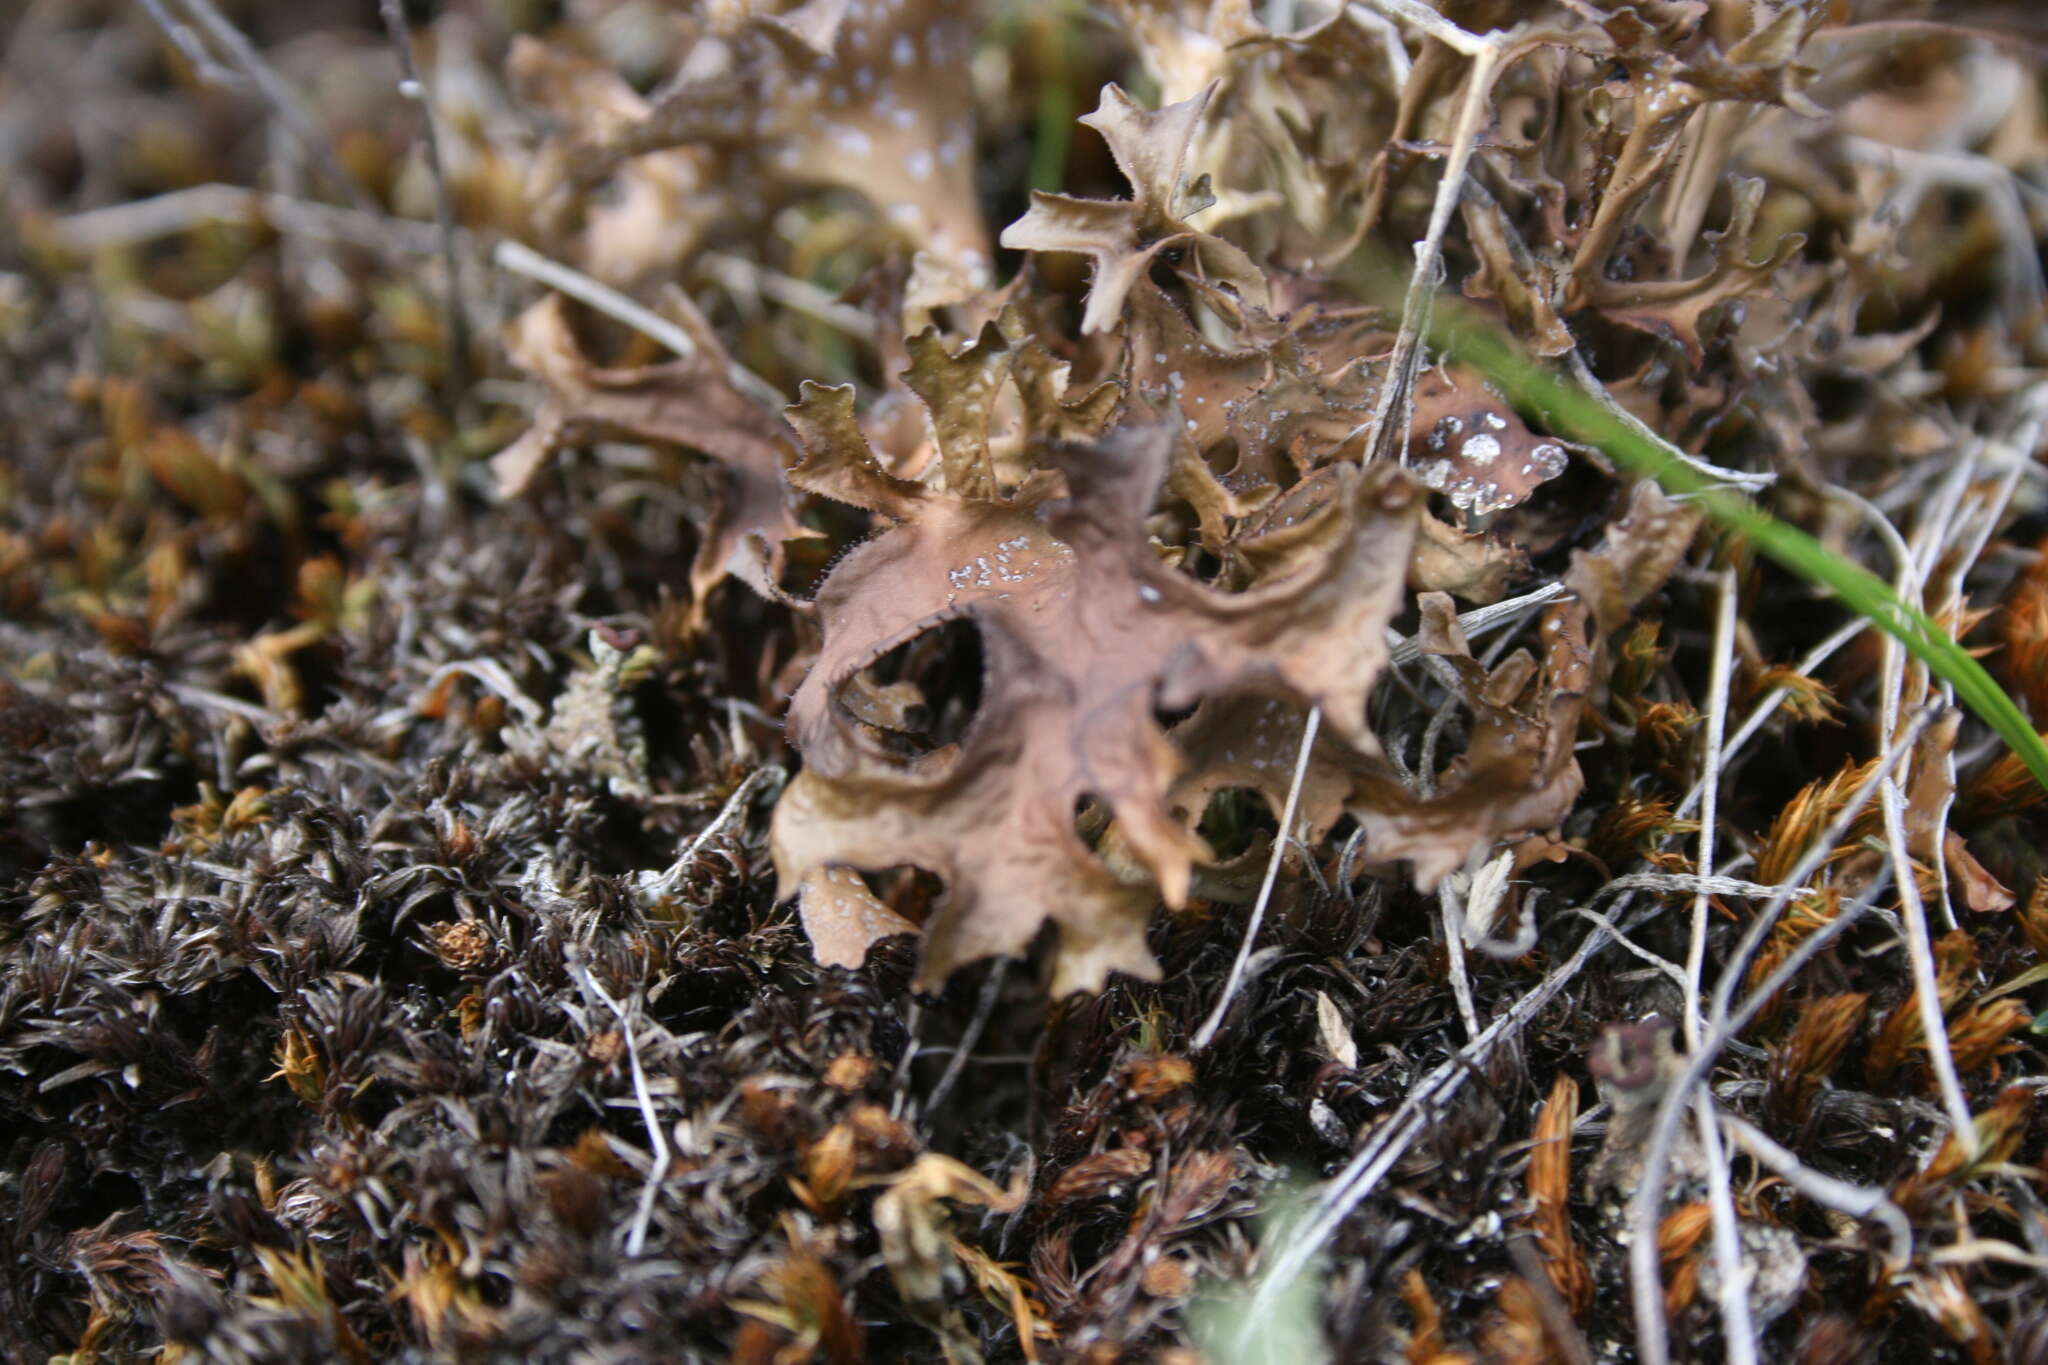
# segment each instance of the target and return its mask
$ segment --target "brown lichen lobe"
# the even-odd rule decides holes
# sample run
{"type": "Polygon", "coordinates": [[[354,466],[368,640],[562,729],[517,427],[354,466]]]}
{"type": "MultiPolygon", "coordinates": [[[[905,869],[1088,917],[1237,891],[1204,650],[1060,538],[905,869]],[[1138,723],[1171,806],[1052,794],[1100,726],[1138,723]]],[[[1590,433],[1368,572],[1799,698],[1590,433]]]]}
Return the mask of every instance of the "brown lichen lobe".
{"type": "MultiPolygon", "coordinates": [[[[1325,706],[1335,732],[1362,753],[1372,752],[1363,702],[1386,657],[1384,630],[1397,606],[1418,500],[1395,469],[1352,474],[1321,516],[1327,555],[1311,569],[1231,595],[1211,589],[1159,563],[1141,529],[1163,486],[1174,434],[1160,426],[1129,426],[1093,443],[1047,449],[1067,496],[1053,499],[1046,479],[1006,496],[971,497],[880,482],[864,450],[824,444],[826,424],[799,421],[809,443],[802,476],[870,501],[903,519],[838,563],[814,602],[824,635],[818,658],[792,702],[790,732],[806,763],[777,808],[772,841],[785,893],[828,866],[920,866],[944,880],[947,896],[926,930],[925,983],[978,956],[1021,953],[1047,918],[1062,931],[1054,990],[1097,989],[1109,970],[1154,974],[1143,931],[1156,896],[1179,905],[1205,849],[1168,799],[1187,762],[1154,717],[1212,697],[1257,691],[1325,706]],[[958,744],[906,761],[881,744],[843,698],[856,674],[888,651],[956,618],[979,631],[985,664],[980,708],[958,744]],[[1074,832],[1075,808],[1088,800],[1103,804],[1140,876],[1118,876],[1074,832]]],[[[814,390],[806,402],[827,409],[836,399],[814,390]]]]}

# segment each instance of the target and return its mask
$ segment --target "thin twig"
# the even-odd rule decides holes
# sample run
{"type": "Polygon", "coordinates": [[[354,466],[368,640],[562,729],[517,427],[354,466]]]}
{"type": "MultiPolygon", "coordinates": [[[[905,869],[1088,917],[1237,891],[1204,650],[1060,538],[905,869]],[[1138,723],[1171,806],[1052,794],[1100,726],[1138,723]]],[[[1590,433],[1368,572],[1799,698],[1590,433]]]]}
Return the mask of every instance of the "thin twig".
{"type": "Polygon", "coordinates": [[[1903,822],[1903,796],[1896,781],[1887,778],[1882,789],[1883,818],[1894,878],[1898,883],[1906,944],[1915,988],[1916,1002],[1929,1060],[1958,1143],[1974,1155],[1976,1131],[1949,1044],[1924,904],[1917,887],[1903,822]]]}
{"type": "Polygon", "coordinates": [[[635,891],[642,904],[652,904],[664,896],[673,894],[687,876],[698,855],[707,843],[744,811],[758,792],[769,785],[779,786],[787,777],[786,770],[774,763],[754,768],[731,794],[715,817],[696,835],[670,867],[659,873],[641,873],[635,891]]]}
{"type": "Polygon", "coordinates": [[[1438,886],[1442,926],[1445,942],[1449,977],[1454,999],[1468,1039],[1476,1038],[1480,1031],[1464,950],[1464,909],[1459,900],[1453,877],[1446,876],[1438,886]]]}
{"type": "Polygon", "coordinates": [[[570,963],[583,987],[606,1005],[618,1019],[625,1043],[636,1099],[650,1142],[653,1158],[626,1241],[626,1255],[636,1257],[642,1253],[655,1199],[673,1158],[645,1076],[637,1036],[641,997],[638,991],[634,992],[631,1012],[604,990],[579,957],[571,956],[570,963]]]}
{"type": "Polygon", "coordinates": [[[1669,959],[1640,945],[1622,931],[1610,918],[1587,906],[1574,906],[1565,913],[1587,920],[1605,930],[1619,946],[1670,980],[1682,994],[1687,987],[1687,979],[1683,969],[1669,959]]]}
{"type": "Polygon", "coordinates": [[[177,0],[213,44],[254,86],[305,152],[311,157],[334,191],[345,196],[353,207],[363,212],[376,213],[378,205],[363,184],[348,170],[305,104],[241,31],[208,0],[177,0]]]}
{"type": "MultiPolygon", "coordinates": [[[[1603,896],[1620,890],[1639,889],[1662,893],[1743,897],[1753,899],[1766,899],[1786,893],[1786,888],[1725,876],[1705,876],[1683,873],[1639,872],[1627,874],[1605,884],[1599,894],[1603,896]]],[[[1817,888],[1800,886],[1790,889],[1793,896],[1814,894],[1817,888]]]]}
{"type": "Polygon", "coordinates": [[[1287,848],[1294,835],[1294,825],[1299,799],[1321,718],[1320,707],[1310,708],[1304,729],[1290,786],[1262,883],[1229,974],[1213,1010],[1193,1038],[1192,1047],[1196,1052],[1206,1049],[1214,1039],[1241,984],[1253,945],[1259,932],[1287,848]]]}
{"type": "MultiPolygon", "coordinates": [[[[1462,613],[1456,618],[1460,629],[1468,642],[1508,622],[1521,619],[1536,608],[1569,595],[1570,590],[1561,582],[1553,582],[1523,595],[1462,613]]],[[[1419,638],[1404,636],[1390,630],[1391,662],[1398,666],[1409,664],[1424,656],[1419,638]]]]}
{"type": "MultiPolygon", "coordinates": [[[[1915,986],[1916,1005],[1931,1066],[1956,1139],[1974,1153],[1976,1134],[1948,1041],[1924,907],[1913,870],[1903,819],[1904,798],[1900,786],[1910,758],[1901,760],[1899,777],[1883,781],[1880,797],[1893,876],[1898,885],[1903,922],[1902,933],[1915,986]]],[[[1911,548],[1898,565],[1893,586],[1903,600],[1918,603],[1924,598],[1924,578],[1933,557],[1947,540],[1947,530],[1969,474],[1970,461],[1959,461],[1934,500],[1917,548],[1911,548]]],[[[1880,707],[1880,737],[1889,744],[1898,724],[1908,666],[1904,649],[1896,638],[1885,636],[1880,707]]],[[[1940,831],[1934,831],[1934,859],[1940,861],[1940,831]]]]}
{"type": "Polygon", "coordinates": [[[1459,27],[1419,0],[1365,0],[1366,5],[1396,19],[1402,20],[1464,55],[1476,57],[1495,40],[1496,35],[1475,35],[1459,27]]]}
{"type": "Polygon", "coordinates": [[[1412,399],[1412,383],[1436,291],[1444,233],[1461,197],[1469,161],[1483,127],[1488,93],[1502,52],[1501,34],[1473,37],[1413,0],[1374,0],[1381,7],[1426,29],[1473,59],[1425,237],[1416,245],[1414,267],[1404,301],[1401,323],[1372,417],[1363,428],[1365,459],[1374,460],[1393,456],[1405,461],[1407,417],[1412,399]],[[1392,448],[1396,432],[1400,433],[1398,449],[1392,448]],[[1437,30],[1447,30],[1457,38],[1447,37],[1437,30]]]}
{"type": "Polygon", "coordinates": [[[858,308],[840,301],[827,291],[807,281],[765,267],[743,257],[723,252],[705,251],[695,259],[730,289],[740,289],[761,295],[797,313],[825,323],[863,342],[873,342],[878,334],[874,319],[858,308]]]}
{"type": "Polygon", "coordinates": [[[330,205],[292,196],[211,182],[61,218],[54,224],[56,239],[67,249],[82,252],[129,246],[217,222],[254,219],[280,232],[345,243],[389,255],[433,255],[441,249],[438,234],[431,226],[417,221],[330,205]]]}
{"type": "Polygon", "coordinates": [[[1651,444],[1667,459],[1675,461],[1706,477],[1749,491],[1755,491],[1773,484],[1778,476],[1772,473],[1739,471],[1718,466],[1687,453],[1657,434],[1617,400],[1595,376],[1582,353],[1576,349],[1566,353],[1564,359],[1578,387],[1597,402],[1608,414],[1642,440],[1651,444]]]}
{"type": "Polygon", "coordinates": [[[552,260],[517,241],[506,238],[496,246],[493,258],[498,267],[526,276],[561,292],[657,341],[683,359],[694,358],[698,350],[696,343],[682,328],[616,290],[579,271],[552,260]]]}
{"type": "Polygon", "coordinates": [[[2016,324],[2034,326],[2047,285],[2035,247],[2033,233],[2012,171],[1990,158],[1961,150],[1919,151],[1850,134],[1837,139],[1837,146],[1848,161],[1892,172],[1898,181],[1893,200],[1879,208],[1905,218],[1912,214],[1930,183],[1980,193],[2002,240],[2008,303],[2016,312],[2016,324]]]}
{"type": "MultiPolygon", "coordinates": [[[[1768,721],[1783,700],[1791,694],[1791,688],[1781,686],[1774,689],[1758,702],[1722,748],[1720,762],[1724,768],[1746,744],[1768,721]]],[[[1859,616],[1833,632],[1796,664],[1793,671],[1801,675],[1809,675],[1823,662],[1860,634],[1874,626],[1867,618],[1859,616]]],[[[1683,819],[1692,812],[1703,798],[1706,786],[1704,775],[1690,790],[1674,811],[1674,819],[1683,819]]]]}
{"type": "Polygon", "coordinates": [[[1379,40],[1387,62],[1393,88],[1397,89],[1405,85],[1412,69],[1412,63],[1398,29],[1389,19],[1362,3],[1353,3],[1347,6],[1346,15],[1357,26],[1370,33],[1379,40]]]}
{"type": "Polygon", "coordinates": [[[221,90],[239,95],[248,93],[252,83],[240,73],[219,63],[207,49],[204,40],[192,27],[164,9],[164,0],[138,0],[151,19],[178,51],[191,65],[200,81],[221,90]]]}
{"type": "Polygon", "coordinates": [[[400,0],[380,0],[381,13],[399,62],[401,77],[400,92],[420,105],[423,122],[423,139],[433,190],[441,254],[448,280],[444,300],[449,336],[449,394],[451,411],[459,412],[467,403],[470,349],[469,317],[457,244],[455,214],[442,159],[436,107],[416,66],[411,29],[400,0]]]}
{"type": "Polygon", "coordinates": [[[927,1118],[935,1112],[956,1083],[991,1018],[1007,975],[1009,959],[1000,957],[992,964],[979,996],[975,1012],[952,1052],[947,1066],[927,1098],[923,1110],[927,1118]]]}
{"type": "Polygon", "coordinates": [[[1526,1229],[1506,1237],[1507,1249],[1521,1277],[1533,1296],[1551,1343],[1563,1353],[1566,1365],[1594,1365],[1595,1358],[1583,1332],[1551,1282],[1547,1266],[1534,1243],[1534,1235],[1526,1229]]]}

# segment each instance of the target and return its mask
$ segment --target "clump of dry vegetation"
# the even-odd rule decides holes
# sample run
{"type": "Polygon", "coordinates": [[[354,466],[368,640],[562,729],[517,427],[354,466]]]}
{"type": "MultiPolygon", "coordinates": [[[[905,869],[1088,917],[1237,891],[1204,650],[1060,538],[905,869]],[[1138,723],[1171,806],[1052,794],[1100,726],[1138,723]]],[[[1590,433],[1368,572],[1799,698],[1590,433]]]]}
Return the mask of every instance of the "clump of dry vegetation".
{"type": "Polygon", "coordinates": [[[1918,657],[1460,350],[1442,320],[1512,343],[1639,441],[1876,572],[1979,655],[2036,727],[2048,722],[2047,336],[2048,132],[2039,22],[2022,7],[1799,0],[942,3],[937,0],[382,0],[281,7],[199,0],[31,0],[0,21],[0,1267],[0,1356],[42,1360],[1256,1360],[1261,1354],[1416,1362],[2048,1359],[2048,1057],[2048,792],[1918,657]]]}

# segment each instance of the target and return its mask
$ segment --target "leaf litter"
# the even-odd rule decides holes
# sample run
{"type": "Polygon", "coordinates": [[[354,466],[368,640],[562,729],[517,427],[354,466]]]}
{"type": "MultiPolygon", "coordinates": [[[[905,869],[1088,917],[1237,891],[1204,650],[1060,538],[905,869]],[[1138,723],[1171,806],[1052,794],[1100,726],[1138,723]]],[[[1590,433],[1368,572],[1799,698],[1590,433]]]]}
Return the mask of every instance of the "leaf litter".
{"type": "Polygon", "coordinates": [[[5,21],[0,317],[10,458],[0,469],[1,1341],[10,1359],[949,1359],[1232,1360],[1267,1303],[1333,1360],[2032,1359],[2048,1341],[2035,1062],[2047,933],[2038,790],[1916,663],[1464,361],[1435,353],[1403,292],[1413,248],[1502,335],[1708,475],[1749,490],[1963,636],[2039,724],[2042,573],[2041,31],[2016,8],[1734,3],[982,6],[899,3],[462,5],[413,14],[417,89],[400,90],[385,17],[367,3],[306,18],[173,0],[159,6],[43,5],[5,21]],[[548,266],[464,297],[507,241],[548,266]],[[1705,626],[1725,580],[1741,615],[1727,643],[1705,626]],[[1696,866],[1705,782],[1717,865],[1696,866]]]}

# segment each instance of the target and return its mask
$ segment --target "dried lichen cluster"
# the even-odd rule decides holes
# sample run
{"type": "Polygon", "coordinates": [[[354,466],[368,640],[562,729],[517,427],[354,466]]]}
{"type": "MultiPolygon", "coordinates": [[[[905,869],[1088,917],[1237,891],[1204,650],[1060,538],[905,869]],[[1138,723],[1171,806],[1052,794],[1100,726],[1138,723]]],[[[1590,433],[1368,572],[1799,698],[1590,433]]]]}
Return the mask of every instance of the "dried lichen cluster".
{"type": "Polygon", "coordinates": [[[15,163],[0,239],[0,907],[0,1356],[40,1359],[1044,1359],[1222,1361],[1296,1288],[1336,1359],[1532,1362],[1780,1350],[1790,1358],[2034,1359],[2048,1341],[2032,1005],[2048,950],[2042,795],[1894,649],[1430,343],[1436,290],[1711,479],[1756,491],[1962,635],[1999,603],[1992,667],[2038,719],[2048,705],[2048,588],[2035,460],[2048,410],[2038,229],[2048,185],[2043,93],[2021,16],[1864,3],[1114,0],[1092,9],[925,0],[574,0],[540,25],[512,0],[465,0],[416,34],[438,151],[390,85],[403,8],[310,21],[245,5],[255,45],[222,44],[211,0],[30,6],[0,63],[0,160],[15,163]],[[1254,1214],[1292,1167],[1322,1177],[1292,1235],[1261,1240],[1254,1214]],[[289,139],[229,138],[268,112],[289,139]],[[1201,1307],[1256,1274],[1250,1306],[1201,1307]]]}
{"type": "MultiPolygon", "coordinates": [[[[699,599],[728,571],[800,612],[822,636],[789,716],[803,766],[778,805],[773,845],[784,891],[796,893],[822,962],[856,967],[878,938],[915,927],[845,872],[915,866],[944,883],[926,938],[925,985],[978,957],[1022,954],[1047,919],[1061,929],[1052,990],[1099,989],[1111,970],[1155,975],[1144,932],[1154,903],[1186,904],[1193,866],[1217,861],[1195,831],[1216,791],[1247,786],[1281,809],[1306,708],[1327,716],[1334,741],[1313,752],[1298,836],[1313,846],[1347,813],[1363,832],[1368,864],[1410,863],[1422,890],[1506,841],[1558,825],[1581,788],[1571,745],[1602,637],[1665,578],[1695,523],[1646,504],[1544,617],[1542,667],[1519,650],[1490,670],[1475,663],[1434,593],[1449,587],[1479,605],[1498,599],[1507,574],[1470,568],[1519,540],[1511,527],[1480,535],[1468,521],[1511,510],[1567,468],[1563,446],[1537,434],[1474,372],[1434,368],[1401,400],[1418,466],[1412,480],[1390,460],[1358,468],[1377,399],[1396,387],[1387,324],[1306,259],[1262,267],[1238,244],[1187,221],[1216,208],[1215,183],[1277,216],[1279,186],[1310,176],[1310,148],[1269,128],[1197,140],[1198,130],[1234,127],[1216,89],[1260,107],[1332,43],[1360,58],[1357,26],[1341,14],[1280,44],[1246,14],[1212,33],[1196,95],[1149,112],[1112,84],[1091,116],[1132,196],[1112,201],[1044,193],[1000,237],[1007,248],[1086,255],[1093,264],[1076,341],[1059,343],[1029,277],[980,289],[979,230],[927,231],[929,211],[902,219],[914,261],[894,331],[917,309],[944,315],[901,343],[907,362],[863,421],[852,388],[806,388],[779,442],[760,408],[732,387],[712,336],[693,360],[627,372],[589,367],[552,296],[516,324],[513,354],[552,395],[537,426],[499,461],[508,492],[525,487],[548,450],[595,428],[695,447],[728,466],[731,491],[707,531],[694,579],[699,599]],[[1476,720],[1465,755],[1423,790],[1383,753],[1364,716],[1411,588],[1433,605],[1425,649],[1453,671],[1476,720]],[[960,742],[911,752],[936,703],[909,681],[877,682],[871,666],[955,621],[972,623],[982,654],[980,707],[960,742]],[[777,587],[803,494],[863,508],[890,528],[837,562],[807,600],[777,587]],[[1443,492],[1463,531],[1431,518],[1418,485],[1443,492]],[[1077,808],[1105,823],[1091,845],[1075,830],[1077,808]],[[1186,715],[1169,733],[1154,713],[1186,715]]],[[[792,17],[758,18],[726,40],[776,73],[759,77],[770,104],[843,96],[857,73],[881,72],[874,97],[930,140],[954,126],[898,106],[897,74],[869,60],[931,17],[905,5],[850,10],[814,31],[792,17]]],[[[593,159],[703,138],[701,124],[651,110],[623,129],[569,134],[593,159]]],[[[1185,52],[1140,25],[1141,53],[1164,89],[1190,85],[1185,52]]],[[[1668,290],[1620,318],[1663,318],[1691,294],[1668,290]]],[[[887,179],[861,188],[879,207],[918,206],[887,179]]],[[[767,178],[818,179],[809,161],[776,155],[767,178]]],[[[522,47],[529,70],[554,59],[522,47]]]]}

